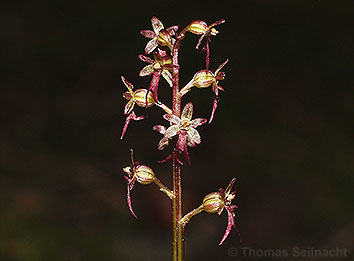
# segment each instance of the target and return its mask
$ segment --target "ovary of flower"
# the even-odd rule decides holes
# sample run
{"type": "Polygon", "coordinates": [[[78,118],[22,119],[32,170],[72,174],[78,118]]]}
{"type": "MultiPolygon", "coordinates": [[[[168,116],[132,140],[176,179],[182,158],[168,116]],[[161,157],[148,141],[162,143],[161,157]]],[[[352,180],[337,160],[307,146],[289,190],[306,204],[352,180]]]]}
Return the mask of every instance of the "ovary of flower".
{"type": "Polygon", "coordinates": [[[123,92],[123,96],[128,102],[124,109],[124,114],[127,115],[133,110],[135,104],[136,104],[141,107],[150,107],[154,105],[155,103],[151,92],[145,89],[140,89],[133,91],[134,88],[132,84],[126,80],[122,75],[121,78],[125,86],[127,87],[128,91],[124,93],[123,92]]]}
{"type": "Polygon", "coordinates": [[[161,21],[156,17],[152,17],[151,20],[153,31],[149,30],[141,30],[140,33],[144,36],[151,39],[147,44],[145,48],[145,53],[148,54],[152,52],[159,44],[162,46],[167,46],[171,48],[174,41],[175,40],[170,37],[175,35],[177,30],[178,30],[179,26],[172,26],[166,29],[164,29],[164,27],[161,21]]]}

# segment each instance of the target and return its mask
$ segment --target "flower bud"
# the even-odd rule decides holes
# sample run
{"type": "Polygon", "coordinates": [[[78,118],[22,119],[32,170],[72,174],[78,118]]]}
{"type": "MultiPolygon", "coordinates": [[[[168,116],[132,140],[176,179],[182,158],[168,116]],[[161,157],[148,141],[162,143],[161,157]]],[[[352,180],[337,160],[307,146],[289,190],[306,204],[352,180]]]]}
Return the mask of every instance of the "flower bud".
{"type": "Polygon", "coordinates": [[[205,34],[207,32],[208,28],[207,24],[204,21],[198,20],[191,22],[188,28],[189,31],[194,34],[199,35],[205,34]]]}
{"type": "Polygon", "coordinates": [[[149,107],[153,106],[155,103],[151,92],[145,89],[139,89],[135,91],[133,97],[134,95],[134,99],[137,105],[141,107],[146,107],[146,105],[149,107]],[[147,93],[148,91],[148,95],[147,93]]]}
{"type": "Polygon", "coordinates": [[[138,182],[145,185],[145,184],[149,184],[155,180],[156,178],[154,173],[152,169],[149,167],[145,165],[140,165],[136,167],[136,170],[135,175],[137,182],[138,182]]]}
{"type": "Polygon", "coordinates": [[[203,210],[209,213],[216,213],[220,214],[225,206],[225,202],[223,197],[222,196],[219,192],[212,192],[205,196],[203,200],[203,210]]]}
{"type": "Polygon", "coordinates": [[[214,81],[215,79],[214,75],[211,71],[207,70],[202,70],[198,72],[197,72],[194,77],[194,86],[198,87],[199,88],[206,88],[210,86],[214,81]]]}

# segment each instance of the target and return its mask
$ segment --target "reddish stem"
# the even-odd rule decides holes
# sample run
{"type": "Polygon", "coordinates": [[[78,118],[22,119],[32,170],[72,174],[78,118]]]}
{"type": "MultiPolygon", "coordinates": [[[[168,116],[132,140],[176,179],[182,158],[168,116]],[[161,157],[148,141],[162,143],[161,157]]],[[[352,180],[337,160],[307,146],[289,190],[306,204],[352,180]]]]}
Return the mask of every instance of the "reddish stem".
{"type": "MultiPolygon", "coordinates": [[[[173,192],[175,197],[172,200],[172,221],[173,229],[172,252],[172,261],[182,261],[184,253],[184,228],[179,221],[182,217],[182,195],[181,174],[181,170],[179,162],[180,152],[174,149],[172,152],[173,185],[173,192]]],[[[179,70],[178,53],[181,41],[185,38],[186,27],[179,35],[172,52],[172,61],[174,66],[173,73],[172,84],[173,82],[172,113],[180,118],[181,110],[181,96],[179,93],[179,70]]]]}

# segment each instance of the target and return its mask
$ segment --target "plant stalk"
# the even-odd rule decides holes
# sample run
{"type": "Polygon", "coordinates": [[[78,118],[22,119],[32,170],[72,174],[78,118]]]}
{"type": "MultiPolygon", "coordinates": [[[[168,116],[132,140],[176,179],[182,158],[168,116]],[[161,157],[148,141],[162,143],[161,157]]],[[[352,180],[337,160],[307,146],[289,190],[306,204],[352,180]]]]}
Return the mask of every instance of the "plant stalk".
{"type": "MultiPolygon", "coordinates": [[[[172,224],[173,228],[172,251],[172,261],[183,261],[184,249],[184,228],[179,221],[182,217],[182,195],[181,174],[181,170],[179,160],[180,152],[174,149],[173,148],[172,155],[173,184],[173,189],[174,197],[172,200],[172,224]]],[[[173,85],[172,109],[172,113],[180,118],[181,110],[181,96],[179,93],[179,73],[178,50],[178,44],[172,51],[172,59],[174,67],[173,72],[173,77],[172,81],[173,85]]]]}

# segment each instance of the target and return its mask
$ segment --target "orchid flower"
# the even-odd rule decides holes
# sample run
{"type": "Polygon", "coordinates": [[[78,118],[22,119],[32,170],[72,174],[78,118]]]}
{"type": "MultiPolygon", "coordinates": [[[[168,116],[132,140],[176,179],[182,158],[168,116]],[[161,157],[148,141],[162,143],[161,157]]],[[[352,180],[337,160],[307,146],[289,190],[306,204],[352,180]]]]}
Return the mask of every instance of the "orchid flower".
{"type": "Polygon", "coordinates": [[[155,103],[151,92],[145,89],[139,89],[135,91],[133,85],[124,78],[124,76],[120,76],[125,86],[127,87],[128,91],[124,93],[123,92],[123,97],[128,100],[128,101],[124,109],[124,113],[126,116],[125,124],[124,125],[120,139],[123,139],[129,124],[131,120],[139,121],[145,118],[145,116],[136,116],[135,112],[133,111],[134,107],[135,103],[136,104],[141,107],[150,107],[154,105],[155,103]]]}
{"type": "Polygon", "coordinates": [[[210,48],[209,43],[211,42],[211,38],[212,34],[214,36],[218,34],[218,32],[214,27],[225,22],[225,19],[222,19],[215,22],[208,26],[204,21],[198,20],[194,21],[189,24],[188,29],[191,33],[198,35],[201,35],[196,46],[196,49],[198,49],[204,38],[206,39],[205,44],[202,50],[202,51],[206,51],[206,70],[209,70],[210,58],[210,48]]]}
{"type": "MultiPolygon", "coordinates": [[[[224,91],[224,90],[219,84],[218,86],[219,81],[224,79],[225,77],[225,73],[220,71],[226,64],[229,60],[227,59],[226,61],[219,66],[215,72],[213,72],[209,70],[202,70],[198,72],[194,75],[193,81],[193,85],[191,86],[195,86],[198,88],[208,88],[206,87],[212,86],[212,90],[214,93],[214,98],[212,110],[211,115],[209,121],[209,123],[211,123],[214,117],[215,112],[217,108],[219,90],[224,91]]],[[[182,88],[181,93],[183,94],[187,93],[189,91],[191,87],[189,85],[184,91],[182,88]]]]}
{"type": "Polygon", "coordinates": [[[131,165],[124,168],[123,167],[123,171],[128,175],[123,177],[127,180],[127,202],[129,209],[136,219],[137,217],[133,210],[132,205],[130,193],[134,186],[135,182],[136,181],[140,183],[145,185],[155,181],[157,180],[153,171],[150,167],[147,166],[134,161],[133,156],[133,151],[131,148],[130,152],[131,160],[131,165]]]}
{"type": "Polygon", "coordinates": [[[155,16],[151,18],[151,22],[153,30],[154,31],[148,30],[141,30],[140,33],[144,36],[150,39],[151,39],[147,44],[145,48],[145,53],[148,54],[152,52],[158,45],[163,46],[167,46],[172,50],[175,40],[170,36],[175,36],[177,31],[179,27],[177,25],[169,27],[165,30],[162,22],[155,16]]]}
{"type": "Polygon", "coordinates": [[[143,61],[149,63],[149,65],[147,65],[140,71],[139,76],[147,76],[152,75],[152,77],[149,88],[149,91],[151,91],[155,100],[158,101],[158,97],[157,92],[161,74],[172,88],[172,75],[170,71],[173,67],[171,57],[167,53],[167,52],[162,50],[158,47],[158,51],[153,52],[154,60],[146,56],[142,55],[137,56],[143,61]]]}
{"type": "Polygon", "coordinates": [[[233,186],[236,181],[236,178],[233,178],[226,189],[220,188],[218,192],[213,192],[208,194],[203,200],[202,210],[203,210],[209,213],[216,213],[220,216],[224,209],[226,209],[228,216],[228,224],[222,239],[219,245],[221,245],[229,235],[233,226],[239,234],[239,232],[236,226],[235,221],[235,212],[234,210],[238,207],[235,205],[231,205],[232,201],[235,197],[236,192],[231,190],[233,186]]]}
{"type": "Polygon", "coordinates": [[[155,126],[154,129],[165,135],[160,141],[158,145],[158,150],[163,150],[169,143],[168,141],[174,137],[174,136],[178,135],[178,139],[176,145],[176,150],[183,152],[189,164],[190,164],[190,159],[189,154],[187,149],[187,145],[191,147],[195,147],[196,145],[201,143],[201,138],[198,132],[195,128],[207,122],[207,119],[203,118],[197,118],[192,120],[193,110],[193,104],[190,102],[186,104],[182,112],[181,117],[179,117],[173,114],[164,114],[164,118],[172,124],[171,126],[166,129],[160,125],[155,126]]]}

